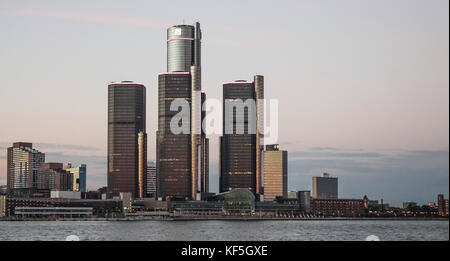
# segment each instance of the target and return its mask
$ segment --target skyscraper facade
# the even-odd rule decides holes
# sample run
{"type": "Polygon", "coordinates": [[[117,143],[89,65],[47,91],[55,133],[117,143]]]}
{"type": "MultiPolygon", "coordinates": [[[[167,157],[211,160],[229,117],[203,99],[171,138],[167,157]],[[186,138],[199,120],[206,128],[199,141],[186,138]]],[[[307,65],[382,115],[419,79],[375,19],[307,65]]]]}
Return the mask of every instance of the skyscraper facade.
{"type": "Polygon", "coordinates": [[[267,145],[266,149],[263,153],[264,157],[264,198],[265,201],[269,201],[274,200],[279,197],[287,198],[288,168],[287,159],[288,155],[287,151],[280,151],[278,143],[275,145],[267,145]]]}
{"type": "Polygon", "coordinates": [[[159,74],[158,85],[158,97],[159,101],[158,112],[157,153],[157,160],[156,164],[158,188],[158,196],[162,198],[171,197],[190,199],[199,199],[198,194],[201,190],[201,182],[204,175],[202,165],[203,156],[202,152],[207,151],[204,147],[206,142],[202,135],[202,117],[201,70],[201,34],[200,23],[193,25],[176,25],[167,29],[167,72],[159,74]],[[173,106],[176,102],[186,106],[183,111],[186,121],[182,121],[178,124],[187,127],[181,132],[175,132],[171,127],[171,122],[174,116],[182,112],[183,106],[173,106]]]}
{"type": "Polygon", "coordinates": [[[32,148],[32,143],[20,142],[15,142],[12,147],[7,148],[7,187],[9,192],[11,189],[26,188],[37,188],[37,177],[38,171],[41,167],[45,160],[45,154],[40,152],[37,150],[32,148]]]}
{"type": "Polygon", "coordinates": [[[146,132],[146,90],[145,85],[129,81],[124,81],[120,82],[113,82],[108,85],[108,182],[108,197],[118,196],[122,193],[131,193],[133,197],[140,197],[139,179],[146,167],[147,160],[140,160],[140,157],[146,157],[146,146],[139,146],[146,132]],[[145,164],[143,167],[139,164],[145,164]],[[138,133],[142,133],[141,137],[138,133]]]}
{"type": "Polygon", "coordinates": [[[229,82],[223,83],[223,135],[220,140],[220,192],[224,192],[236,188],[249,188],[258,198],[262,193],[262,186],[263,160],[262,156],[263,146],[263,129],[263,113],[264,107],[259,99],[263,98],[264,81],[262,76],[256,75],[253,82],[241,81],[229,82]]]}
{"type": "Polygon", "coordinates": [[[147,165],[147,182],[146,191],[147,197],[153,198],[156,197],[157,187],[156,167],[156,164],[153,162],[149,162],[147,165]]]}
{"type": "Polygon", "coordinates": [[[312,198],[319,199],[337,199],[338,197],[338,181],[337,177],[333,177],[331,176],[327,173],[323,173],[323,177],[313,177],[312,180],[312,198]]]}

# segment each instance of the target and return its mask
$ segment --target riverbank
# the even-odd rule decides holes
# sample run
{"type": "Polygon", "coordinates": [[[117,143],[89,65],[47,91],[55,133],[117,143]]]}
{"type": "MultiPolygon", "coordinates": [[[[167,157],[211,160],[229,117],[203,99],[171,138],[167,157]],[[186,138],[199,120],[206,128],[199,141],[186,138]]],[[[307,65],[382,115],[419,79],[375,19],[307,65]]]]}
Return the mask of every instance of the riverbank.
{"type": "Polygon", "coordinates": [[[129,221],[219,221],[223,220],[232,221],[366,221],[439,221],[449,221],[449,217],[324,217],[302,218],[272,217],[248,216],[131,216],[133,217],[113,218],[40,218],[20,218],[16,217],[0,218],[0,222],[3,221],[122,221],[120,222],[129,221]]]}

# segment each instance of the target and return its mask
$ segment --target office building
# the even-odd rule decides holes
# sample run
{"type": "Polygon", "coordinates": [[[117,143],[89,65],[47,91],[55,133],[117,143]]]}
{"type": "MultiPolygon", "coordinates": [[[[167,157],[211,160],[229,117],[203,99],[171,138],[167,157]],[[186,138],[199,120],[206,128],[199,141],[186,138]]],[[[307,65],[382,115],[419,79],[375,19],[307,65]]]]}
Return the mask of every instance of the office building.
{"type": "Polygon", "coordinates": [[[262,193],[263,167],[263,159],[262,155],[263,147],[263,108],[262,100],[264,96],[264,76],[256,75],[253,82],[243,81],[227,82],[223,84],[223,135],[220,139],[220,192],[224,192],[236,188],[247,188],[255,195],[258,200],[262,193]]]}
{"type": "Polygon", "coordinates": [[[60,191],[73,191],[73,175],[69,172],[63,169],[63,163],[44,163],[38,171],[37,178],[37,188],[41,190],[60,191]]]}
{"type": "Polygon", "coordinates": [[[201,41],[202,35],[199,22],[194,25],[176,25],[167,29],[167,71],[158,75],[158,97],[159,101],[158,109],[157,151],[156,170],[157,168],[158,197],[165,199],[166,197],[199,200],[202,189],[202,182],[207,170],[203,164],[208,157],[203,154],[208,151],[206,138],[202,133],[202,103],[201,80],[201,41]],[[180,113],[180,107],[184,109],[183,120],[177,124],[182,126],[180,131],[171,129],[171,122],[174,116],[180,113]],[[175,105],[175,110],[170,110],[175,105]]]}
{"type": "Polygon", "coordinates": [[[86,192],[86,184],[87,172],[87,168],[86,164],[81,164],[80,166],[76,167],[75,167],[71,165],[73,164],[69,163],[68,164],[64,166],[64,169],[72,174],[73,182],[73,187],[72,191],[82,192],[86,192]]]}
{"type": "Polygon", "coordinates": [[[279,197],[287,198],[288,196],[287,190],[288,176],[288,155],[287,151],[279,151],[279,144],[274,145],[267,145],[266,149],[263,153],[264,171],[264,201],[272,201],[279,197]]]}
{"type": "Polygon", "coordinates": [[[437,197],[437,199],[438,211],[439,215],[444,216],[449,215],[449,206],[448,199],[444,199],[444,195],[443,194],[439,194],[437,197]]]}
{"type": "Polygon", "coordinates": [[[146,190],[147,197],[154,198],[156,197],[157,189],[157,185],[156,168],[156,164],[153,162],[149,162],[147,165],[147,192],[146,190]]]}
{"type": "Polygon", "coordinates": [[[120,82],[113,82],[108,85],[108,152],[107,159],[108,163],[107,178],[108,190],[107,194],[109,198],[117,196],[121,193],[130,192],[134,198],[140,196],[139,178],[144,174],[143,171],[146,170],[146,159],[141,159],[146,157],[146,152],[147,148],[140,143],[145,139],[146,127],[146,87],[142,84],[129,81],[124,81],[120,82]],[[139,166],[145,164],[143,167],[139,166]]]}
{"type": "Polygon", "coordinates": [[[312,180],[312,198],[323,199],[337,199],[338,197],[338,181],[337,177],[333,177],[331,176],[327,173],[323,173],[323,177],[313,177],[312,180]]]}
{"type": "Polygon", "coordinates": [[[9,192],[12,189],[35,188],[37,187],[37,174],[42,165],[45,161],[45,154],[40,152],[37,150],[32,148],[32,143],[20,142],[15,142],[12,147],[7,148],[7,187],[9,192]]]}

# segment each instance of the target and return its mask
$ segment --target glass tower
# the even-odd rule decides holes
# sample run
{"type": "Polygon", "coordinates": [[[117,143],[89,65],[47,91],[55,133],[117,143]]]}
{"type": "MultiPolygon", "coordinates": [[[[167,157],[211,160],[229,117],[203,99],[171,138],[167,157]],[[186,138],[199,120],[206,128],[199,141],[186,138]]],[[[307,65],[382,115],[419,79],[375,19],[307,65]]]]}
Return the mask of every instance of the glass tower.
{"type": "Polygon", "coordinates": [[[201,82],[201,41],[202,35],[199,22],[194,25],[176,25],[167,29],[167,72],[159,74],[158,85],[158,97],[159,101],[158,108],[157,153],[156,167],[157,171],[158,197],[165,199],[167,197],[187,199],[199,199],[199,193],[203,191],[206,172],[205,163],[207,157],[203,154],[208,151],[205,147],[208,139],[201,132],[202,112],[201,107],[202,103],[201,82]],[[179,113],[182,109],[170,110],[173,101],[183,101],[189,108],[187,117],[189,122],[182,122],[188,126],[189,132],[174,133],[170,126],[173,117],[179,113]]]}
{"type": "Polygon", "coordinates": [[[146,173],[146,166],[147,160],[142,157],[146,157],[145,137],[146,129],[146,89],[144,85],[128,81],[114,82],[108,85],[108,186],[108,197],[118,196],[122,193],[131,193],[133,197],[140,197],[143,188],[140,186],[145,179],[144,172],[146,173]],[[140,167],[139,164],[146,164],[140,167]]]}
{"type": "Polygon", "coordinates": [[[262,187],[263,159],[262,155],[263,147],[263,138],[262,134],[263,122],[263,112],[264,108],[262,102],[264,86],[263,77],[257,74],[252,82],[243,81],[227,82],[223,84],[223,135],[220,139],[220,192],[225,192],[237,188],[248,188],[258,199],[262,192],[262,187]],[[242,101],[244,107],[240,108],[239,105],[242,101]]]}

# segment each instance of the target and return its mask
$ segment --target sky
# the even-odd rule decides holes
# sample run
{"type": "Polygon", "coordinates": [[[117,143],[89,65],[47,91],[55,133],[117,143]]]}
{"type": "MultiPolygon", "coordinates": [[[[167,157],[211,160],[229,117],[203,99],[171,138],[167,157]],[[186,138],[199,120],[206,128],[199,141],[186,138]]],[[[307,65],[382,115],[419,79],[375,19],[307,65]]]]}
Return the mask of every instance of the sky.
{"type": "MultiPolygon", "coordinates": [[[[311,177],[327,172],[339,178],[339,196],[345,198],[361,198],[365,195],[399,206],[404,201],[428,202],[436,200],[436,195],[442,193],[449,196],[449,4],[447,0],[351,0],[213,1],[202,0],[180,1],[49,0],[31,1],[0,0],[0,184],[6,184],[6,148],[16,141],[33,142],[35,148],[46,153],[46,160],[88,164],[88,188],[95,189],[106,184],[107,82],[130,79],[147,85],[147,124],[149,161],[155,159],[155,134],[157,127],[157,74],[166,70],[166,28],[176,24],[201,22],[203,32],[202,49],[202,72],[203,88],[209,98],[222,99],[222,82],[240,80],[251,80],[255,74],[265,75],[265,97],[279,100],[279,143],[282,149],[289,151],[289,190],[311,190],[311,177]]],[[[218,135],[210,135],[211,189],[218,191],[218,135]]]]}

